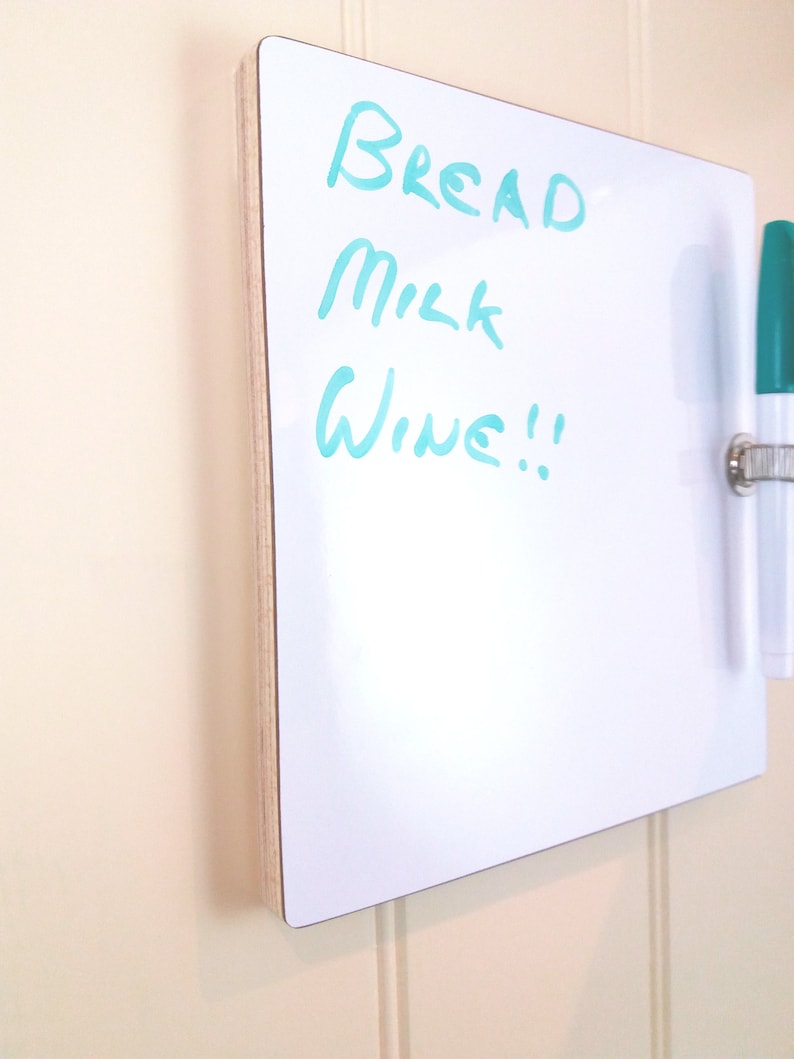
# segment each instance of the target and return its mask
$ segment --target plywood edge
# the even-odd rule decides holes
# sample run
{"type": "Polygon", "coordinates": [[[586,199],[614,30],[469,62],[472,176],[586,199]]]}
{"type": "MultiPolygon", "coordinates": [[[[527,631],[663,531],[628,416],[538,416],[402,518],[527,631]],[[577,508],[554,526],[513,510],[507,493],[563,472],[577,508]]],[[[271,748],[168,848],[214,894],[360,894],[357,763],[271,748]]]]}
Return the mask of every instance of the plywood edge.
{"type": "Polygon", "coordinates": [[[244,285],[245,340],[247,349],[255,560],[256,695],[258,724],[258,758],[259,824],[262,894],[267,906],[284,918],[284,899],[281,849],[275,587],[272,467],[265,319],[265,301],[262,236],[258,45],[244,59],[237,72],[238,178],[240,199],[244,285]]]}

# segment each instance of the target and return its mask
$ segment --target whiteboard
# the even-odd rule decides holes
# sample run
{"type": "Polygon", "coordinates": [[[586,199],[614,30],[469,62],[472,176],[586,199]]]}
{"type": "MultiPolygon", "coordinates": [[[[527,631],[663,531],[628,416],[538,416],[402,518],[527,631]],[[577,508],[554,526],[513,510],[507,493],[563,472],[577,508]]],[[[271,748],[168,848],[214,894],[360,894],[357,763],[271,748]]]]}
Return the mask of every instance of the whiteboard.
{"type": "Polygon", "coordinates": [[[722,465],[727,439],[751,427],[755,270],[753,190],[746,174],[291,40],[266,38],[251,66],[256,162],[255,238],[261,243],[264,279],[261,307],[266,344],[253,429],[265,439],[254,472],[267,475],[267,502],[257,518],[272,520],[267,622],[274,655],[264,710],[275,718],[261,763],[278,803],[277,871],[286,921],[299,927],[426,888],[685,801],[760,774],[765,761],[764,692],[757,656],[751,508],[727,488],[722,465]]]}

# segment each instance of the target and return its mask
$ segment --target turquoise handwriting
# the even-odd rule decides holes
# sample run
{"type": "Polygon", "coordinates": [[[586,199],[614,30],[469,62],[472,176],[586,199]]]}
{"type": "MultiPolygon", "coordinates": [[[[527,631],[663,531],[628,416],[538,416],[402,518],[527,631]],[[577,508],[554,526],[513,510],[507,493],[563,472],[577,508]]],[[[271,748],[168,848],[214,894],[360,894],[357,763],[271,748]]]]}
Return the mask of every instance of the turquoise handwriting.
{"type": "MultiPolygon", "coordinates": [[[[380,105],[371,101],[359,101],[352,106],[342,125],[327,178],[328,187],[335,187],[340,177],[356,189],[364,191],[377,191],[388,186],[394,177],[392,162],[386,155],[403,141],[402,131],[396,120],[380,105]],[[354,135],[363,120],[370,132],[367,137],[354,135]],[[373,126],[379,126],[379,134],[372,135],[373,126]],[[375,162],[376,172],[367,174],[375,162]]],[[[436,177],[432,177],[433,163],[428,147],[419,143],[412,150],[403,167],[402,190],[404,194],[416,196],[438,211],[443,203],[462,214],[475,218],[481,216],[482,193],[478,191],[482,184],[482,176],[476,165],[468,161],[455,161],[443,166],[436,177]]],[[[543,195],[542,226],[568,233],[584,224],[586,214],[585,200],[576,183],[564,173],[554,173],[549,178],[543,195]]],[[[521,194],[518,170],[514,168],[505,173],[492,195],[491,219],[496,224],[505,212],[529,229],[530,224],[521,194]]]]}
{"type": "MultiPolygon", "coordinates": [[[[473,162],[462,160],[437,167],[426,144],[417,144],[407,153],[395,154],[404,137],[398,122],[378,103],[364,100],[353,104],[342,125],[326,179],[329,188],[336,187],[340,179],[361,192],[376,192],[387,187],[401,171],[402,195],[420,200],[436,212],[447,207],[468,218],[489,218],[495,225],[508,218],[527,230],[531,226],[522,192],[526,192],[517,168],[510,168],[495,187],[484,187],[481,172],[473,162]]],[[[499,468],[505,462],[496,455],[498,437],[506,432],[505,420],[493,411],[477,416],[465,427],[457,416],[438,422],[431,411],[413,420],[394,412],[395,368],[389,367],[379,391],[365,390],[365,400],[358,403],[354,422],[340,410],[357,381],[353,368],[345,365],[334,371],[323,392],[315,421],[315,441],[322,458],[346,456],[359,461],[378,447],[398,455],[411,448],[415,457],[445,458],[457,450],[482,467],[499,468]]],[[[333,263],[317,312],[324,321],[340,299],[340,287],[352,292],[352,308],[361,310],[366,300],[372,326],[378,328],[387,312],[401,321],[410,310],[426,323],[483,336],[500,351],[505,345],[494,323],[504,309],[490,301],[486,281],[480,279],[466,295],[443,289],[440,282],[432,281],[423,290],[403,275],[394,254],[361,235],[348,241],[333,263]]],[[[585,198],[576,183],[563,172],[552,173],[543,190],[539,220],[544,228],[569,234],[582,226],[586,216],[585,198]]],[[[527,413],[525,440],[534,443],[540,408],[533,403],[527,413]]],[[[548,481],[549,466],[521,457],[517,466],[523,472],[534,462],[539,479],[548,481]]],[[[555,414],[551,443],[559,445],[566,423],[563,413],[555,414]]]]}
{"type": "MultiPolygon", "coordinates": [[[[396,454],[401,453],[406,437],[412,432],[409,417],[399,416],[388,429],[395,382],[395,369],[388,368],[383,386],[368,414],[364,414],[355,431],[347,415],[336,413],[333,407],[343,390],[355,382],[355,373],[350,366],[341,366],[334,372],[324,390],[317,413],[315,428],[316,443],[321,456],[330,458],[343,448],[351,458],[360,459],[371,452],[386,429],[391,431],[391,451],[396,454]]],[[[497,469],[502,462],[488,450],[494,435],[505,433],[504,419],[493,412],[477,416],[463,431],[458,417],[446,423],[443,429],[437,429],[433,413],[426,413],[412,446],[415,457],[424,457],[428,452],[439,457],[447,456],[455,449],[462,436],[463,450],[473,461],[497,469]]],[[[539,413],[538,404],[532,404],[527,420],[527,436],[534,440],[534,429],[539,413]]],[[[559,444],[565,424],[565,417],[558,413],[554,421],[553,444],[559,444]]],[[[549,469],[544,463],[537,467],[538,476],[544,481],[549,478],[549,469]]],[[[519,470],[526,471],[529,464],[524,458],[518,462],[519,470]]]]}
{"type": "MultiPolygon", "coordinates": [[[[372,242],[365,238],[355,238],[343,249],[335,261],[318,310],[319,319],[325,319],[333,306],[343,277],[357,254],[362,251],[364,256],[358,258],[359,270],[355,280],[352,301],[355,309],[360,309],[375,272],[381,266],[379,287],[375,282],[372,287],[377,287],[371,318],[374,328],[379,326],[398,277],[398,266],[394,255],[385,250],[376,250],[372,242]]],[[[482,280],[475,287],[469,299],[465,323],[466,331],[471,332],[479,327],[497,349],[503,349],[503,342],[495,329],[491,318],[502,313],[500,306],[483,304],[487,289],[486,281],[482,280]]],[[[438,305],[443,293],[440,283],[434,282],[427,287],[419,305],[418,314],[423,321],[444,324],[457,332],[461,327],[457,319],[438,305]]],[[[401,320],[419,292],[414,283],[406,283],[396,301],[395,314],[401,320]]]]}
{"type": "MultiPolygon", "coordinates": [[[[355,376],[350,366],[342,366],[334,372],[323,393],[316,419],[316,442],[322,457],[332,457],[342,444],[352,458],[360,459],[371,451],[381,435],[389,412],[394,385],[394,368],[388,368],[385,382],[377,405],[363,435],[359,441],[354,440],[352,427],[347,416],[341,414],[329,435],[329,422],[335,401],[344,388],[354,382],[355,376]]],[[[496,414],[486,414],[476,418],[465,431],[463,441],[464,450],[473,460],[498,467],[501,462],[484,451],[489,447],[490,438],[486,431],[491,430],[500,433],[504,431],[504,421],[496,414]]],[[[454,449],[460,434],[460,421],[455,418],[445,440],[437,440],[434,433],[434,421],[432,413],[427,413],[413,448],[414,454],[420,458],[429,451],[438,456],[447,455],[454,449]]],[[[400,417],[393,428],[391,446],[393,452],[400,452],[411,422],[405,417],[400,417]]]]}

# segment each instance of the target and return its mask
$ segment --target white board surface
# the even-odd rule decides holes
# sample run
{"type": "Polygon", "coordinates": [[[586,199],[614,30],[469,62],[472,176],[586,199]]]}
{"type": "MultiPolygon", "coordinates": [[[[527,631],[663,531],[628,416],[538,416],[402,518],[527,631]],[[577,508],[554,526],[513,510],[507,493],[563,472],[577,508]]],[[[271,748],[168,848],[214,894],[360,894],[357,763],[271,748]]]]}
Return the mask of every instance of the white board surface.
{"type": "Polygon", "coordinates": [[[749,778],[764,769],[764,691],[757,660],[751,509],[725,485],[721,458],[731,434],[751,427],[755,268],[753,196],[749,177],[726,168],[285,39],[268,37],[259,47],[263,245],[273,483],[280,802],[284,906],[287,922],[301,926],[412,892],[620,823],[749,778]],[[380,255],[367,278],[367,246],[380,255]]]}

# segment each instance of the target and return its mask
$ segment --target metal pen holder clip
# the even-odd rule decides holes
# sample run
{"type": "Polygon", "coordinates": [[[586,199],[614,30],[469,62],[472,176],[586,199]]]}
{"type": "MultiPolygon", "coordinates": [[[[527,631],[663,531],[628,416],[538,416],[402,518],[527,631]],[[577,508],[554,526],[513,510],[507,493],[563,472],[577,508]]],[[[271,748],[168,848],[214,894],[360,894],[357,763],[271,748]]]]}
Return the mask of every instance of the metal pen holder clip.
{"type": "Polygon", "coordinates": [[[794,482],[794,445],[778,444],[773,445],[757,443],[752,435],[740,432],[731,439],[726,456],[726,469],[728,480],[734,492],[741,496],[752,495],[759,481],[777,481],[794,482]]]}

